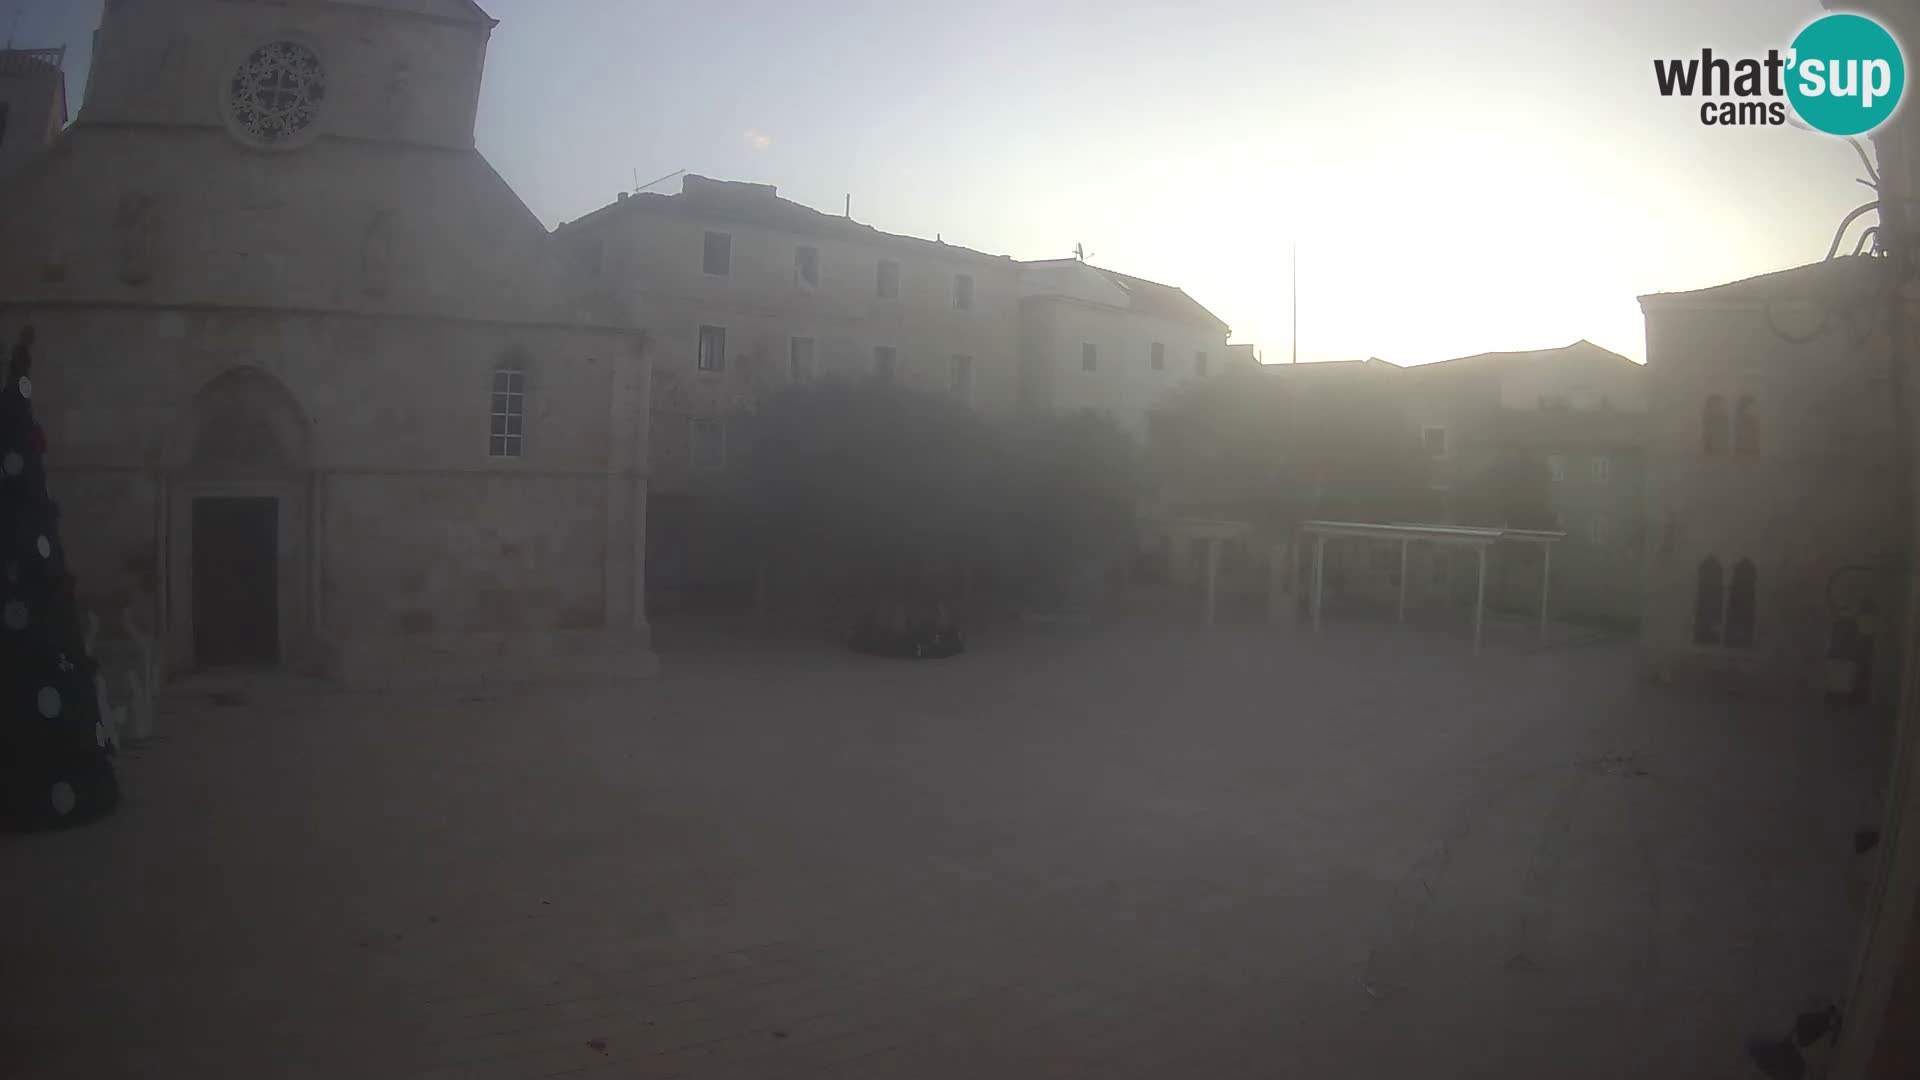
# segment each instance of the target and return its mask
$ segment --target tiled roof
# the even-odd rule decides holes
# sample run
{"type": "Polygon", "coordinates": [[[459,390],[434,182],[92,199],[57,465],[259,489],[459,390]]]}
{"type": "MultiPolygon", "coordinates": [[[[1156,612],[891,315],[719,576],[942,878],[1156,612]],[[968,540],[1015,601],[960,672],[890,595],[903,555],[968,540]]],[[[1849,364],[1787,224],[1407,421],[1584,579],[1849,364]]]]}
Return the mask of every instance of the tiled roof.
{"type": "MultiPolygon", "coordinates": [[[[1226,330],[1229,325],[1181,289],[1087,264],[1088,268],[1108,278],[1128,293],[1130,310],[1143,315],[1172,321],[1201,324],[1226,330]]],[[[1080,261],[1075,259],[1027,260],[1022,266],[1040,267],[1069,265],[1080,261]]]]}
{"type": "Polygon", "coordinates": [[[807,235],[834,236],[868,242],[916,248],[924,252],[1001,261],[1011,264],[1012,260],[952,244],[885,232],[843,216],[828,214],[779,196],[773,185],[721,180],[690,174],[684,178],[680,194],[643,193],[623,198],[560,228],[564,233],[626,213],[664,213],[757,225],[807,235]]]}
{"type": "Polygon", "coordinates": [[[1622,365],[1634,365],[1633,360],[1582,339],[1569,345],[1551,349],[1481,353],[1413,366],[1407,370],[1422,372],[1454,371],[1469,368],[1488,368],[1511,364],[1527,364],[1560,360],[1598,359],[1617,362],[1622,365]]]}
{"type": "Polygon", "coordinates": [[[1842,256],[1832,259],[1769,273],[1697,290],[1648,294],[1638,298],[1643,307],[1734,304],[1738,305],[1820,300],[1838,295],[1855,294],[1872,287],[1877,276],[1889,268],[1883,260],[1867,256],[1842,256]]]}

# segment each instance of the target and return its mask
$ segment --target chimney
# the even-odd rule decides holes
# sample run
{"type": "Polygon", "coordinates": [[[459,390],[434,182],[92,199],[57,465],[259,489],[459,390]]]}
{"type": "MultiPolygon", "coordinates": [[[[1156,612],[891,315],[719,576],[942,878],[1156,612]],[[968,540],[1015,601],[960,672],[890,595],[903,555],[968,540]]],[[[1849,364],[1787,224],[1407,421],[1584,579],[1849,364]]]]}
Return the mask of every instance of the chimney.
{"type": "Polygon", "coordinates": [[[631,197],[629,192],[625,191],[622,191],[617,194],[616,201],[621,202],[627,201],[631,197]]]}

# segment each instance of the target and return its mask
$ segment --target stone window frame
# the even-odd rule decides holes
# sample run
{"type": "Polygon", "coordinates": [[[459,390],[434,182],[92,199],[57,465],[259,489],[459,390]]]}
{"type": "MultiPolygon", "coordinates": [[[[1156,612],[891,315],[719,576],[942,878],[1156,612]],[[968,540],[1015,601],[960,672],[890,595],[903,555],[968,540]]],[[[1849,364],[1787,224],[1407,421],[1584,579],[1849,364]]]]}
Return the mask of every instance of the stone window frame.
{"type": "Polygon", "coordinates": [[[505,352],[494,365],[491,382],[490,399],[488,456],[493,459],[520,459],[524,457],[525,422],[528,372],[525,354],[518,349],[505,352]]]}
{"type": "Polygon", "coordinates": [[[1195,358],[1195,373],[1197,377],[1204,378],[1208,377],[1210,372],[1210,357],[1207,351],[1196,351],[1195,358]]]}
{"type": "Polygon", "coordinates": [[[262,139],[242,125],[233,113],[232,79],[260,50],[282,43],[300,47],[312,54],[320,70],[331,86],[334,71],[327,49],[312,37],[296,30],[279,30],[249,40],[246,44],[232,50],[228,64],[220,68],[215,88],[218,109],[223,125],[236,141],[252,149],[278,153],[300,149],[320,137],[332,100],[331,94],[313,109],[313,120],[292,136],[275,141],[262,139]]]}
{"type": "Polygon", "coordinates": [[[700,376],[707,377],[723,375],[727,368],[726,343],[728,329],[724,324],[714,323],[701,323],[696,327],[695,344],[695,370],[700,376]],[[708,364],[708,352],[706,345],[709,336],[707,331],[717,331],[717,347],[713,352],[712,364],[708,364]]]}
{"type": "Polygon", "coordinates": [[[819,350],[817,337],[802,335],[790,335],[787,368],[789,382],[797,385],[811,382],[818,378],[818,366],[819,350]],[[807,342],[805,364],[801,363],[800,351],[798,347],[800,342],[807,342]]]}
{"type": "Polygon", "coordinates": [[[703,234],[702,273],[705,277],[719,278],[730,278],[734,235],[726,230],[704,229],[703,234]],[[713,257],[716,249],[712,241],[717,237],[724,239],[725,243],[721,259],[725,264],[722,269],[716,270],[711,268],[714,262],[713,257]]]}
{"type": "Polygon", "coordinates": [[[972,311],[974,306],[974,277],[969,273],[955,273],[953,279],[953,309],[963,311],[972,311]]]}
{"type": "Polygon", "coordinates": [[[876,298],[888,300],[898,300],[900,295],[900,281],[901,263],[895,259],[879,259],[876,265],[876,298]]]}
{"type": "Polygon", "coordinates": [[[818,289],[820,282],[820,248],[813,244],[797,244],[795,248],[794,261],[795,280],[797,287],[808,290],[818,289]],[[812,252],[810,263],[811,275],[808,274],[809,260],[803,258],[802,252],[812,252]]]}
{"type": "Polygon", "coordinates": [[[708,472],[722,471],[727,467],[728,447],[728,435],[726,419],[721,416],[690,416],[688,420],[688,465],[693,471],[708,472]],[[717,452],[710,460],[703,460],[701,453],[701,429],[709,424],[716,435],[717,452]]]}
{"type": "Polygon", "coordinates": [[[955,353],[950,358],[950,390],[954,397],[963,403],[972,404],[974,389],[975,359],[972,355],[955,353]]]}
{"type": "Polygon", "coordinates": [[[1749,393],[1739,395],[1732,410],[1730,450],[1735,455],[1752,456],[1759,454],[1759,420],[1757,414],[1758,405],[1755,396],[1749,393]]]}

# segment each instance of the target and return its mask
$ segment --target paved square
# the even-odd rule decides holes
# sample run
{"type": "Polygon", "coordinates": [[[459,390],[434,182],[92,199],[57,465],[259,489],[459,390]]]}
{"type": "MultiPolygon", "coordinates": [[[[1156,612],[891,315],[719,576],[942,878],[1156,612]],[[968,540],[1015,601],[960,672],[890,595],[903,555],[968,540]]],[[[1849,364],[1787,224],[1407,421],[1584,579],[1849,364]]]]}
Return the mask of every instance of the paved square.
{"type": "Polygon", "coordinates": [[[1841,992],[1853,949],[1851,830],[1871,812],[1874,736],[1846,715],[1688,699],[1633,687],[1623,643],[1468,658],[1458,637],[1343,631],[1312,639],[1122,623],[1015,630],[954,661],[869,660],[831,648],[711,641],[664,649],[662,679],[632,688],[367,695],[297,693],[265,682],[224,703],[182,691],[161,718],[163,736],[122,761],[128,802],[112,820],[68,834],[0,837],[0,1073],[25,1076],[842,1077],[1747,1076],[1739,1041],[1756,1028],[1779,1029],[1808,994],[1841,992]]]}

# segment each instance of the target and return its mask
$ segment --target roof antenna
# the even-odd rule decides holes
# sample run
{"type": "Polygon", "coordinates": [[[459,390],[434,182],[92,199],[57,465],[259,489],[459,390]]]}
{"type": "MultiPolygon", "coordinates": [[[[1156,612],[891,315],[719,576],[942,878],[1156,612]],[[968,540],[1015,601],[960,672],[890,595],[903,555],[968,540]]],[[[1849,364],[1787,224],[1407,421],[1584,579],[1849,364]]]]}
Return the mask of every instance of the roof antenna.
{"type": "Polygon", "coordinates": [[[851,215],[850,210],[850,204],[851,198],[850,193],[847,193],[845,197],[845,204],[843,216],[850,220],[851,215]]]}
{"type": "Polygon", "coordinates": [[[9,25],[9,29],[5,45],[6,49],[11,50],[14,46],[15,35],[18,23],[21,16],[21,9],[17,4],[9,25]]]}
{"type": "MultiPolygon", "coordinates": [[[[638,194],[646,189],[654,186],[672,178],[683,174],[688,170],[680,169],[666,175],[658,178],[644,185],[637,185],[633,194],[638,194]]],[[[637,169],[635,169],[634,174],[637,182],[637,169]]]]}
{"type": "Polygon", "coordinates": [[[1086,262],[1089,257],[1089,253],[1084,249],[1084,245],[1077,242],[1074,247],[1073,252],[1075,259],[1081,262],[1086,262]]]}

